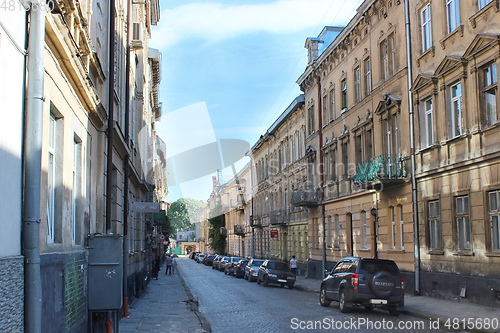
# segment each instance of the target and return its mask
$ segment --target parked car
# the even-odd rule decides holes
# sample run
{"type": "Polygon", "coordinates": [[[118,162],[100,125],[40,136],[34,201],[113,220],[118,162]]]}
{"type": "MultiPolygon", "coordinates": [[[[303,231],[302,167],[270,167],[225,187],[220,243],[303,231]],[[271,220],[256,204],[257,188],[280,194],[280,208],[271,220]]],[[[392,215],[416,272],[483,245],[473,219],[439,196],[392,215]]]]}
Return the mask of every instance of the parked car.
{"type": "Polygon", "coordinates": [[[214,258],[215,260],[216,255],[212,254],[208,255],[207,255],[204,260],[204,264],[208,266],[212,266],[213,262],[214,258]]]}
{"type": "Polygon", "coordinates": [[[202,253],[200,253],[199,255],[198,253],[197,259],[196,259],[198,263],[202,263],[204,258],[205,258],[206,255],[202,253]]]}
{"type": "Polygon", "coordinates": [[[212,269],[217,269],[218,264],[220,260],[223,257],[219,255],[216,255],[213,261],[212,265],[212,269]]]}
{"type": "Polygon", "coordinates": [[[245,273],[244,278],[250,282],[256,280],[258,275],[258,271],[260,267],[264,262],[264,260],[262,259],[251,259],[245,268],[245,273]]]}
{"type": "Polygon", "coordinates": [[[341,312],[349,312],[354,304],[363,305],[365,309],[370,310],[376,307],[388,309],[391,315],[397,316],[404,307],[404,280],[396,263],[391,260],[386,260],[351,257],[341,259],[322,282],[320,290],[320,304],[326,307],[330,305],[331,301],[338,301],[341,312]]]}
{"type": "Polygon", "coordinates": [[[230,258],[225,265],[224,272],[227,275],[232,275],[235,265],[241,258],[237,257],[230,257],[230,258]]]}
{"type": "Polygon", "coordinates": [[[264,286],[268,286],[270,284],[279,284],[283,287],[286,285],[289,289],[293,289],[295,282],[295,277],[291,271],[290,267],[288,263],[282,261],[272,260],[266,260],[260,267],[258,271],[257,282],[259,284],[262,282],[264,286]]]}
{"type": "Polygon", "coordinates": [[[230,257],[223,257],[219,262],[218,267],[217,267],[219,271],[223,271],[225,270],[225,266],[230,259],[230,257]]]}
{"type": "Polygon", "coordinates": [[[196,255],[200,252],[196,252],[194,251],[190,253],[189,256],[190,259],[196,259],[196,255]]]}
{"type": "Polygon", "coordinates": [[[244,277],[245,272],[245,268],[247,265],[249,261],[250,260],[243,259],[241,260],[240,260],[236,263],[234,268],[233,269],[233,276],[237,277],[236,278],[240,277],[244,277]]]}

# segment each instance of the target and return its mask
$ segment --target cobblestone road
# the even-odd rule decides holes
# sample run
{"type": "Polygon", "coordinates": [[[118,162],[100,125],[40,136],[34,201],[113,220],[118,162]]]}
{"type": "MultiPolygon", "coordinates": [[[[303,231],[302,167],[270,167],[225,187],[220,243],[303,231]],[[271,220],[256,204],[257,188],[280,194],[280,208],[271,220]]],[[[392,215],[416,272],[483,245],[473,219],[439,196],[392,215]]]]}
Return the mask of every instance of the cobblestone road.
{"type": "Polygon", "coordinates": [[[356,332],[446,332],[438,329],[432,329],[430,321],[403,315],[396,317],[390,316],[387,311],[378,310],[368,311],[361,309],[356,309],[347,314],[340,313],[338,309],[338,303],[334,302],[327,309],[319,305],[318,294],[272,286],[267,287],[229,276],[187,258],[180,258],[178,268],[194,296],[199,302],[199,309],[211,325],[213,332],[327,332],[356,332]]]}

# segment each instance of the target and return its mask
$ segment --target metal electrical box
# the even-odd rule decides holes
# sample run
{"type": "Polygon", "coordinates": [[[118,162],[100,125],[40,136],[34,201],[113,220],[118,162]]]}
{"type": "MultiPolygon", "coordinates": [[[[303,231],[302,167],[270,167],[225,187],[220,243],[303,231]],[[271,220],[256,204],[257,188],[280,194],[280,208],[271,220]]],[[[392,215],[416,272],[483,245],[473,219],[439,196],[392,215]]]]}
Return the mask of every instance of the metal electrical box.
{"type": "Polygon", "coordinates": [[[93,311],[100,311],[117,310],[121,308],[123,303],[123,237],[119,235],[90,235],[88,239],[88,250],[89,254],[88,263],[89,267],[88,296],[89,301],[88,306],[88,310],[93,311]]]}

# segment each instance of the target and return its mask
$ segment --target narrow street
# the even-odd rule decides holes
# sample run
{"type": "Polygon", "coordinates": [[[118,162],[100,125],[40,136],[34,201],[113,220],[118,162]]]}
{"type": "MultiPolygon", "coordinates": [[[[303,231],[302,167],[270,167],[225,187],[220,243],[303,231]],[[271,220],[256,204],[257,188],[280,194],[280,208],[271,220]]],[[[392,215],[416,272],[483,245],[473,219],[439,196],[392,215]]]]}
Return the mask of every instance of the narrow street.
{"type": "Polygon", "coordinates": [[[199,302],[199,310],[211,325],[213,332],[285,332],[312,331],[316,332],[335,331],[350,331],[371,332],[375,331],[412,332],[444,332],[443,330],[431,329],[429,321],[423,320],[405,315],[397,317],[392,317],[385,311],[357,309],[347,315],[339,312],[337,303],[333,302],[328,308],[320,307],[317,294],[284,288],[277,286],[264,287],[254,282],[250,283],[243,279],[237,279],[198,263],[185,257],[181,257],[177,267],[193,295],[199,302]],[[340,329],[331,328],[335,325],[347,325],[340,329]],[[423,329],[414,328],[421,324],[423,329]],[[404,326],[406,329],[397,329],[404,326]]]}

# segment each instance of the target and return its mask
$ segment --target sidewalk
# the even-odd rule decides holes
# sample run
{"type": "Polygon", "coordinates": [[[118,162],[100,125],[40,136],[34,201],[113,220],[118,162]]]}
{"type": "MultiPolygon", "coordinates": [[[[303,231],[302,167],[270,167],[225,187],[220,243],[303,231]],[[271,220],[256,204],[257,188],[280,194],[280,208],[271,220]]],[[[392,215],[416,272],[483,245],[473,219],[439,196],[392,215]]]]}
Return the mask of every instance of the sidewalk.
{"type": "Polygon", "coordinates": [[[123,317],[119,323],[119,332],[123,333],[138,332],[194,332],[198,333],[207,332],[211,332],[210,324],[201,316],[198,316],[198,305],[177,270],[175,274],[171,275],[165,275],[165,265],[163,265],[158,280],[153,279],[144,293],[141,298],[136,299],[129,308],[129,319],[123,317]]]}
{"type": "MultiPolygon", "coordinates": [[[[491,307],[455,301],[446,300],[425,296],[414,296],[407,294],[405,296],[405,314],[426,320],[432,319],[434,321],[438,319],[442,328],[446,328],[445,323],[453,325],[453,320],[461,326],[461,329],[471,332],[500,332],[500,326],[496,330],[490,329],[478,329],[479,325],[496,319],[500,324],[500,309],[491,307]],[[467,318],[474,318],[472,322],[467,322],[467,318]],[[469,325],[469,329],[462,327],[463,324],[469,325]],[[476,318],[480,318],[479,319],[476,325],[476,318]]],[[[302,276],[297,276],[295,287],[298,290],[309,292],[314,292],[319,294],[321,281],[316,279],[309,279],[302,276]]]]}

